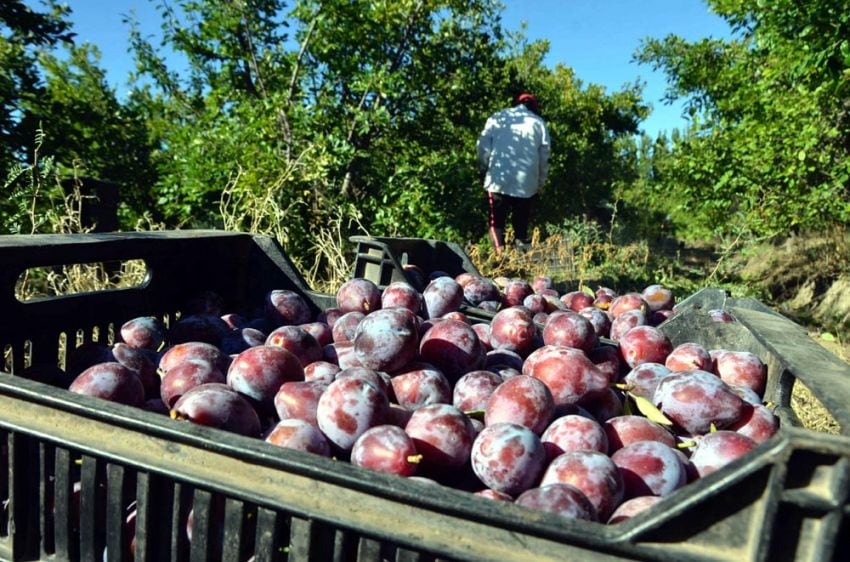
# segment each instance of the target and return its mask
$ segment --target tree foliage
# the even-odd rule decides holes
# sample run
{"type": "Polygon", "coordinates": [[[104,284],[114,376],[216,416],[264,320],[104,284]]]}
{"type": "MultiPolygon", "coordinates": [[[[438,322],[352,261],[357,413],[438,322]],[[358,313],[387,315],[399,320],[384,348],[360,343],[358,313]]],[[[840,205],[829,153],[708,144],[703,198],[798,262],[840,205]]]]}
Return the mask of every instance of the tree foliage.
{"type": "MultiPolygon", "coordinates": [[[[802,3],[789,0],[770,2],[751,0],[710,0],[711,7],[737,30],[733,40],[705,39],[691,44],[676,36],[646,41],[636,58],[667,72],[670,97],[685,97],[694,125],[670,147],[657,152],[663,159],[653,180],[644,183],[657,210],[666,212],[679,226],[679,232],[703,237],[711,234],[768,236],[800,229],[821,229],[850,220],[850,11],[845,0],[820,0],[802,3]]],[[[635,190],[630,191],[632,202],[643,196],[635,190]]]]}
{"type": "Polygon", "coordinates": [[[415,0],[354,3],[344,0],[253,1],[227,3],[184,0],[162,8],[165,50],[175,51],[185,62],[184,69],[169,68],[166,57],[134,28],[131,36],[140,71],[152,81],[135,93],[152,112],[150,121],[164,148],[155,160],[160,177],[154,188],[158,204],[170,220],[195,225],[220,225],[218,201],[223,199],[227,227],[274,232],[295,257],[310,253],[311,233],[344,215],[375,234],[474,240],[485,233],[485,197],[476,175],[475,142],[488,114],[505,106],[520,90],[533,89],[543,99],[557,148],[543,220],[582,210],[576,201],[603,208],[615,183],[625,181],[630,173],[621,163],[619,141],[635,130],[644,113],[638,86],[610,96],[599,87],[585,87],[566,66],[549,70],[542,61],[548,47],[544,42],[530,43],[501,30],[500,5],[494,0],[415,0]]]}
{"type": "Polygon", "coordinates": [[[0,9],[6,32],[0,45],[2,103],[3,169],[24,169],[38,146],[59,175],[86,175],[120,184],[124,225],[147,212],[171,226],[221,227],[273,234],[297,260],[311,255],[314,233],[333,224],[365,229],[374,234],[472,240],[484,237],[487,203],[476,172],[475,143],[488,114],[505,107],[518,92],[532,89],[542,101],[555,147],[549,183],[537,222],[562,221],[566,214],[606,215],[616,186],[634,178],[627,140],[645,114],[638,84],[611,95],[598,86],[583,84],[567,66],[546,67],[547,42],[526,42],[521,32],[506,32],[501,25],[501,4],[496,0],[416,0],[357,2],[346,0],[241,0],[233,2],[186,0],[158,4],[162,28],[161,43],[153,43],[132,20],[128,21],[131,47],[137,66],[129,95],[120,100],[107,83],[95,45],[73,45],[67,10],[50,3],[47,13],[34,13],[17,0],[0,9]]]}
{"type": "Polygon", "coordinates": [[[129,219],[136,217],[153,206],[148,193],[150,185],[156,180],[156,172],[151,165],[151,156],[154,146],[148,139],[148,131],[143,112],[139,112],[132,104],[119,102],[114,91],[107,83],[104,70],[99,66],[99,52],[91,44],[70,47],[65,58],[43,53],[41,60],[44,76],[44,90],[30,113],[41,121],[45,137],[44,152],[53,156],[64,168],[63,175],[75,177],[86,176],[119,184],[129,219]]]}
{"type": "MultiPolygon", "coordinates": [[[[51,175],[54,180],[87,176],[119,184],[127,221],[151,208],[148,192],[157,175],[150,162],[150,155],[154,148],[144,116],[132,104],[119,102],[114,91],[107,83],[104,70],[100,67],[98,49],[90,44],[73,44],[74,34],[68,21],[68,8],[49,1],[47,12],[35,12],[21,2],[14,0],[0,6],[0,18],[4,31],[0,42],[0,169],[6,171],[35,170],[36,152],[40,152],[52,160],[51,175]]],[[[12,201],[32,183],[19,173],[5,181],[6,196],[0,204],[0,216],[9,228],[17,212],[12,201]]],[[[45,174],[41,183],[48,187],[51,183],[45,174]]]]}
{"type": "Polygon", "coordinates": [[[74,36],[66,19],[67,10],[52,2],[48,6],[48,12],[35,12],[21,0],[8,0],[0,4],[0,169],[7,170],[16,162],[26,158],[27,148],[32,145],[37,127],[28,119],[24,105],[37,99],[42,90],[38,61],[38,54],[41,49],[63,42],[71,42],[74,36]]]}
{"type": "Polygon", "coordinates": [[[768,235],[793,229],[824,227],[847,220],[850,131],[848,15],[844,1],[822,0],[803,4],[791,1],[713,0],[708,4],[737,30],[732,39],[689,42],[674,36],[646,40],[635,58],[667,72],[669,99],[685,98],[692,127],[655,140],[637,134],[648,111],[638,82],[613,92],[581,80],[568,65],[547,66],[548,42],[526,40],[522,30],[504,30],[498,0],[237,0],[179,0],[159,4],[162,28],[161,42],[154,43],[130,20],[130,41],[137,68],[129,95],[120,99],[106,81],[96,46],[74,43],[67,10],[49,2],[41,14],[14,0],[0,7],[0,105],[0,159],[5,170],[31,159],[37,142],[61,175],[87,175],[120,183],[124,225],[148,211],[171,226],[232,228],[275,235],[297,260],[313,255],[314,234],[333,225],[346,225],[378,235],[431,237],[460,241],[485,239],[486,203],[475,165],[475,141],[488,115],[506,106],[520,91],[534,91],[551,130],[553,148],[549,179],[534,219],[538,225],[561,224],[570,218],[627,221],[634,234],[687,236],[768,235]]]}

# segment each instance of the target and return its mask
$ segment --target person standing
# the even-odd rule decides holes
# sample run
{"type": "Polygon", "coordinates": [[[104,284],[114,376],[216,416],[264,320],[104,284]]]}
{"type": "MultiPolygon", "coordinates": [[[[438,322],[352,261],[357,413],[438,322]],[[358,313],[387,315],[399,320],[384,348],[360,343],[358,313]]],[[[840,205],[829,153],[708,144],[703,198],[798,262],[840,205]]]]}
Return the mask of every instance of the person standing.
{"type": "Polygon", "coordinates": [[[539,114],[538,101],[533,94],[523,93],[515,98],[513,106],[497,112],[488,118],[477,143],[479,170],[483,175],[484,188],[488,191],[489,211],[489,234],[497,252],[501,252],[505,244],[505,225],[509,211],[515,235],[515,246],[524,252],[529,248],[528,227],[532,206],[547,177],[550,151],[550,140],[547,126],[539,114]]]}

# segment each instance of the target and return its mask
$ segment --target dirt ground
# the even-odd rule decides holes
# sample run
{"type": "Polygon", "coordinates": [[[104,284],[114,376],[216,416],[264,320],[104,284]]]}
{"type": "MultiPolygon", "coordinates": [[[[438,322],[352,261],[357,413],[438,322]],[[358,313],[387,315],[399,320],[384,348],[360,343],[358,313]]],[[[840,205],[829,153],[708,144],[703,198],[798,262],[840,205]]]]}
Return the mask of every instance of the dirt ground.
{"type": "Polygon", "coordinates": [[[820,236],[791,236],[780,242],[766,243],[739,253],[723,265],[725,275],[737,283],[758,287],[772,306],[804,326],[811,326],[814,331],[832,333],[836,340],[847,343],[850,326],[850,234],[838,233],[820,236]]]}
{"type": "MultiPolygon", "coordinates": [[[[805,428],[825,433],[838,434],[840,430],[840,426],[816,397],[804,385],[797,383],[793,390],[791,404],[793,410],[805,428]]],[[[842,360],[850,364],[850,346],[848,342],[828,341],[821,339],[822,332],[809,332],[809,336],[842,360]]]]}

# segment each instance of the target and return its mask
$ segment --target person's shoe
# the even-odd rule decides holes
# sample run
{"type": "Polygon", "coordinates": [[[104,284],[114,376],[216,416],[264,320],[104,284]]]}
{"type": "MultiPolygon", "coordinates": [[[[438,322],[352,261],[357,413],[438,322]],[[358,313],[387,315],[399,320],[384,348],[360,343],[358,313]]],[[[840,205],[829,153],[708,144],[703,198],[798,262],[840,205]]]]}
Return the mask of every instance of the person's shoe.
{"type": "Polygon", "coordinates": [[[514,239],[514,246],[517,251],[521,253],[528,253],[531,249],[531,244],[519,239],[514,239]]]}

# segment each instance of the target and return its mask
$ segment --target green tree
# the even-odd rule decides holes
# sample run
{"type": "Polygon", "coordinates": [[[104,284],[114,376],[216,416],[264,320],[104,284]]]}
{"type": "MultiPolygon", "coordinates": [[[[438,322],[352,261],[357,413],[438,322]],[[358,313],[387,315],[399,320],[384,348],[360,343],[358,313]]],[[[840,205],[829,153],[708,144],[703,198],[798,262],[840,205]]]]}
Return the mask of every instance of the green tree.
{"type": "MultiPolygon", "coordinates": [[[[0,21],[5,32],[0,39],[0,133],[0,167],[11,174],[5,184],[9,192],[0,205],[0,218],[6,224],[17,212],[12,200],[35,197],[24,193],[35,183],[21,172],[29,167],[31,173],[41,170],[39,185],[57,190],[56,180],[84,176],[118,183],[126,222],[132,221],[137,213],[151,209],[149,191],[155,177],[155,171],[148,161],[156,140],[149,137],[143,113],[138,113],[135,106],[121,103],[106,82],[104,70],[99,66],[99,52],[90,44],[75,45],[72,41],[74,35],[67,20],[69,9],[52,2],[47,2],[48,13],[35,12],[21,2],[13,1],[0,5],[0,21]],[[42,162],[51,162],[50,174],[44,174],[37,160],[37,152],[42,162]]],[[[38,197],[32,213],[49,212],[48,208],[38,209],[38,197]]],[[[49,208],[50,203],[44,199],[41,203],[49,208]]]]}
{"type": "Polygon", "coordinates": [[[158,204],[169,221],[195,226],[210,225],[275,234],[296,259],[310,255],[316,233],[350,219],[374,234],[478,240],[485,233],[486,203],[476,172],[475,143],[488,114],[502,107],[523,88],[539,92],[556,142],[550,193],[540,220],[558,220],[589,207],[599,215],[611,204],[615,187],[634,176],[627,140],[645,114],[638,85],[610,94],[595,85],[584,86],[567,67],[547,68],[542,62],[549,45],[525,42],[521,34],[505,35],[500,24],[501,5],[495,0],[421,0],[354,2],[348,0],[246,1],[228,3],[183,0],[163,7],[163,49],[149,43],[134,25],[131,37],[140,75],[148,78],[135,89],[133,98],[144,111],[152,136],[161,140],[162,151],[152,158],[159,175],[155,190],[158,204]],[[186,63],[180,68],[168,65],[164,54],[170,50],[186,63]]]}
{"type": "Polygon", "coordinates": [[[666,209],[679,219],[680,232],[703,236],[707,234],[768,236],[803,228],[824,228],[850,220],[850,157],[850,120],[848,100],[850,69],[850,12],[846,2],[838,0],[757,2],[752,0],[712,0],[710,6],[733,25],[737,35],[730,41],[707,39],[692,44],[674,36],[646,41],[637,58],[667,72],[670,97],[685,97],[694,123],[692,130],[673,145],[673,155],[659,189],[674,195],[667,200],[666,209]]]}
{"type": "MultiPolygon", "coordinates": [[[[156,160],[161,177],[157,185],[158,202],[173,220],[216,225],[216,203],[224,192],[228,201],[265,201],[277,210],[268,216],[286,215],[286,226],[275,229],[293,254],[307,253],[310,232],[325,226],[331,214],[343,209],[361,209],[368,225],[387,233],[413,232],[441,234],[458,230],[458,222],[470,221],[463,210],[469,207],[468,189],[474,182],[474,146],[477,122],[483,122],[488,97],[500,89],[491,87],[501,66],[497,4],[491,1],[346,2],[301,0],[286,14],[284,2],[181,2],[163,11],[165,45],[184,57],[188,66],[183,74],[168,68],[162,55],[134,29],[132,38],[140,70],[153,79],[153,88],[140,88],[136,95],[157,109],[152,116],[152,128],[160,133],[166,150],[156,160]]],[[[270,228],[264,219],[252,215],[235,226],[270,228]]]]}
{"type": "Polygon", "coordinates": [[[32,119],[38,119],[42,124],[45,140],[42,150],[53,157],[60,167],[59,172],[66,177],[89,177],[118,184],[125,223],[130,223],[146,210],[155,211],[149,191],[157,176],[150,160],[156,144],[149,138],[143,113],[138,113],[132,104],[119,102],[114,91],[107,83],[104,70],[99,66],[99,52],[90,44],[69,47],[65,56],[60,57],[49,53],[42,54],[40,61],[44,76],[42,91],[37,101],[27,108],[32,119]]]}
{"type": "Polygon", "coordinates": [[[139,79],[131,96],[131,103],[145,118],[151,134],[165,148],[152,156],[159,176],[153,191],[158,208],[169,222],[204,226],[217,225],[218,203],[223,191],[240,169],[246,171],[243,181],[259,185],[271,183],[285,165],[280,160],[286,122],[282,100],[287,82],[287,70],[291,65],[285,45],[288,37],[280,32],[284,24],[279,18],[286,4],[274,0],[227,3],[186,1],[161,5],[164,50],[186,62],[180,71],[168,67],[165,55],[141,34],[136,21],[131,21],[130,40],[136,59],[139,79]]]}
{"type": "Polygon", "coordinates": [[[54,2],[48,2],[46,12],[35,12],[21,0],[8,0],[0,3],[0,170],[6,171],[16,162],[25,161],[32,153],[34,139],[38,123],[28,117],[25,104],[37,100],[42,90],[38,60],[38,53],[57,44],[71,42],[74,36],[66,17],[69,11],[54,2]]]}
{"type": "MultiPolygon", "coordinates": [[[[343,1],[321,3],[323,15],[313,30],[315,37],[305,59],[303,90],[310,115],[309,128],[340,142],[339,167],[330,178],[342,197],[351,198],[358,207],[374,213],[373,228],[389,236],[415,232],[421,235],[450,238],[470,233],[471,217],[483,217],[480,198],[469,197],[476,189],[475,140],[491,106],[503,91],[503,38],[498,19],[499,5],[492,0],[352,3],[343,1]]],[[[301,2],[295,14],[316,14],[320,2],[301,2]]]]}

